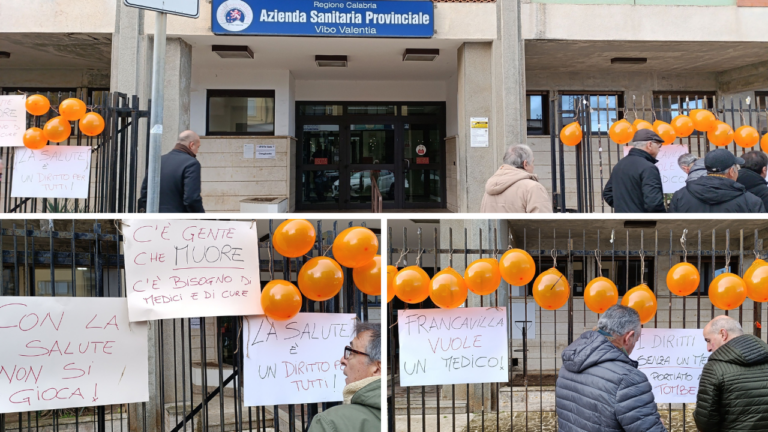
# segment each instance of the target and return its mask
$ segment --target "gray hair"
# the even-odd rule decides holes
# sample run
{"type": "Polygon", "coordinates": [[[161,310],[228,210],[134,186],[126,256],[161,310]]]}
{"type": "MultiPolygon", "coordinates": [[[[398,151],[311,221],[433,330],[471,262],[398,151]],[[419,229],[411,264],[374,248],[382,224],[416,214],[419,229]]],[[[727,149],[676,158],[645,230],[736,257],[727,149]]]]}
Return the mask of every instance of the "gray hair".
{"type": "Polygon", "coordinates": [[[648,141],[642,141],[632,142],[631,145],[636,148],[643,149],[646,147],[649,142],[653,142],[650,140],[646,140],[648,141]]]}
{"type": "Polygon", "coordinates": [[[523,144],[509,146],[507,149],[503,159],[503,163],[517,168],[523,168],[526,161],[530,164],[533,164],[534,160],[534,155],[532,150],[528,145],[523,144]]]}
{"type": "Polygon", "coordinates": [[[631,331],[635,331],[636,336],[640,333],[641,327],[640,317],[637,311],[629,307],[619,305],[615,305],[608,309],[600,318],[598,322],[598,329],[602,330],[609,333],[615,337],[620,337],[631,331]]]}
{"type": "Polygon", "coordinates": [[[719,333],[722,329],[726,330],[729,336],[735,337],[740,336],[744,334],[743,330],[739,322],[734,319],[730,317],[725,315],[721,315],[714,318],[709,324],[709,334],[715,334],[719,333]]]}
{"type": "Polygon", "coordinates": [[[699,158],[694,155],[689,153],[688,154],[684,154],[679,157],[677,163],[678,161],[678,164],[681,168],[690,166],[691,165],[695,163],[698,159],[699,158]]]}
{"type": "Polygon", "coordinates": [[[381,362],[381,332],[380,325],[367,322],[361,322],[357,321],[355,325],[355,334],[358,335],[367,332],[371,332],[370,339],[365,351],[369,356],[369,363],[377,362],[381,362]]]}

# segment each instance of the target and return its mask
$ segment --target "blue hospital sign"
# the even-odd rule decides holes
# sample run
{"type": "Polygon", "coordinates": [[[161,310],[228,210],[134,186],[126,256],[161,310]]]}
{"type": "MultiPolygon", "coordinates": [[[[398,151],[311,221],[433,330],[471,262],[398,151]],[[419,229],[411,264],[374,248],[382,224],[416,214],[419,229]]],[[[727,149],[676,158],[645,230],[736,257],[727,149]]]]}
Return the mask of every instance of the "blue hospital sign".
{"type": "Polygon", "coordinates": [[[213,0],[212,29],[214,34],[224,34],[290,36],[367,37],[389,37],[428,38],[434,35],[434,7],[432,1],[326,1],[304,0],[213,0]]]}

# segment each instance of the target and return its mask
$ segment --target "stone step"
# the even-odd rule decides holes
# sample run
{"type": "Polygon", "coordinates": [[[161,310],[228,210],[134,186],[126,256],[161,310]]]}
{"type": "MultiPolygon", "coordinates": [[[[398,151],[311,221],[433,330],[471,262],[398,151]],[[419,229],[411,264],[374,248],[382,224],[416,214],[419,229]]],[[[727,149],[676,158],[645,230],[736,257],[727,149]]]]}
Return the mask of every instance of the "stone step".
{"type": "MultiPolygon", "coordinates": [[[[225,432],[230,432],[239,429],[238,423],[239,419],[235,412],[235,398],[225,395],[223,399],[224,405],[224,426],[221,425],[221,408],[219,394],[208,403],[207,415],[208,419],[207,424],[209,429],[225,432]]],[[[183,420],[185,411],[187,414],[201,403],[201,399],[195,398],[194,407],[189,402],[167,403],[165,407],[166,411],[166,430],[171,430],[183,420]]],[[[203,430],[203,408],[187,423],[189,432],[199,432],[203,430]]],[[[265,423],[268,429],[274,428],[274,407],[266,407],[266,420],[259,417],[259,427],[265,423]]],[[[290,416],[286,412],[279,411],[280,430],[288,430],[290,416]]],[[[242,410],[243,428],[248,429],[248,408],[241,405],[238,411],[242,410]]],[[[252,417],[253,424],[256,428],[256,409],[254,407],[252,417]]]]}

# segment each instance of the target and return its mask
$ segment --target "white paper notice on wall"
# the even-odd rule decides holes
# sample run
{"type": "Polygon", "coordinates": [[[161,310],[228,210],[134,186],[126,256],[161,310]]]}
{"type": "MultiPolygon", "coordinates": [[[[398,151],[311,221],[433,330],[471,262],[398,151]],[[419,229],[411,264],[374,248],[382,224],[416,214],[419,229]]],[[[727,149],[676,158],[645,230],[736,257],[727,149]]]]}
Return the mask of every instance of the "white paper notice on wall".
{"type": "Polygon", "coordinates": [[[504,382],[508,380],[508,359],[507,355],[508,341],[506,308],[473,308],[402,310],[398,312],[399,345],[400,349],[400,385],[404,386],[504,382]]]}
{"type": "Polygon", "coordinates": [[[141,402],[149,400],[148,381],[147,323],[134,323],[129,325],[127,303],[121,298],[21,297],[0,297],[0,338],[3,342],[3,348],[0,352],[0,413],[7,413],[141,402]]]}
{"type": "MultiPolygon", "coordinates": [[[[354,337],[355,314],[309,313],[299,313],[295,318],[285,321],[268,320],[265,316],[251,316],[246,320],[243,332],[244,360],[244,393],[246,406],[264,406],[342,401],[345,382],[341,360],[345,348],[354,337]]],[[[355,347],[364,351],[366,347],[355,347]]]]}
{"type": "Polygon", "coordinates": [[[638,341],[630,357],[638,363],[638,369],[646,374],[652,387],[656,403],[695,403],[697,396],[701,374],[710,354],[707,350],[701,329],[660,329],[644,328],[638,341]]]}
{"type": "Polygon", "coordinates": [[[470,143],[471,147],[489,147],[489,118],[485,117],[472,117],[470,120],[470,126],[471,136],[470,143]]]}
{"type": "Polygon", "coordinates": [[[10,196],[22,198],[66,198],[87,199],[89,190],[92,146],[62,146],[50,145],[40,150],[31,150],[25,147],[15,149],[12,192],[10,196]]]}
{"type": "Polygon", "coordinates": [[[243,151],[243,158],[246,159],[252,159],[254,158],[255,146],[254,144],[244,144],[243,151]]]}
{"type": "Polygon", "coordinates": [[[25,105],[26,99],[26,95],[11,95],[9,96],[0,96],[0,147],[16,147],[23,146],[23,135],[26,129],[26,110],[25,105]]]}
{"type": "MultiPolygon", "coordinates": [[[[671,144],[662,147],[656,158],[659,162],[655,165],[659,169],[662,181],[663,193],[667,194],[676,192],[676,191],[685,187],[685,182],[687,175],[678,165],[677,160],[681,155],[689,153],[688,145],[682,144],[671,144]]],[[[627,155],[632,147],[624,146],[624,156],[627,155]]]]}
{"type": "Polygon", "coordinates": [[[131,322],[157,319],[249,315],[261,314],[260,295],[260,274],[258,240],[256,224],[249,222],[184,220],[123,220],[128,305],[131,322]]]}
{"type": "Polygon", "coordinates": [[[276,145],[256,145],[256,159],[276,159],[276,145]]]}

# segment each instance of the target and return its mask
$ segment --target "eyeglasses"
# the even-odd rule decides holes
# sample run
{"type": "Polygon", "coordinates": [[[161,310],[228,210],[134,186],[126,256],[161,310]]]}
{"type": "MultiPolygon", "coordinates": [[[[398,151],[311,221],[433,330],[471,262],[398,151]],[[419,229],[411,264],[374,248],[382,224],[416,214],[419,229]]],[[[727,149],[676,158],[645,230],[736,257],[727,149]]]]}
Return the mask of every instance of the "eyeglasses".
{"type": "Polygon", "coordinates": [[[347,360],[350,358],[351,353],[362,355],[369,357],[370,357],[370,355],[364,352],[359,351],[354,349],[349,346],[345,347],[344,355],[344,359],[347,360]]]}

